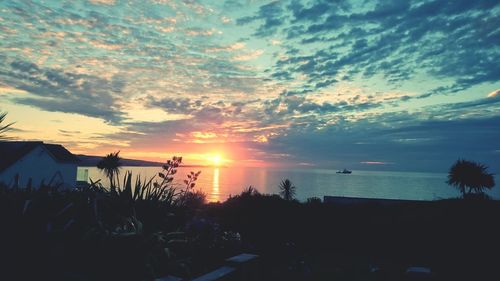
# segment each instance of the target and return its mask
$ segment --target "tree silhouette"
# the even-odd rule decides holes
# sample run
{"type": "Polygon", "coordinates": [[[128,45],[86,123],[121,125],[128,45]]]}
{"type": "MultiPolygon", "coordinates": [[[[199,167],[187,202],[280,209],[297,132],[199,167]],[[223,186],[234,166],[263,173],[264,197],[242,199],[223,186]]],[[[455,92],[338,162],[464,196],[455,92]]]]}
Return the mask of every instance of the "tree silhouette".
{"type": "Polygon", "coordinates": [[[282,181],[279,186],[280,190],[280,194],[283,198],[284,199],[290,201],[294,199],[295,198],[296,188],[289,179],[286,179],[282,181]]]}
{"type": "Polygon", "coordinates": [[[476,193],[477,194],[482,194],[484,191],[484,189],[490,189],[495,186],[493,174],[487,172],[488,167],[482,164],[467,160],[459,159],[452,165],[449,172],[448,177],[447,183],[457,188],[461,192],[464,197],[468,194],[476,193]]]}
{"type": "Polygon", "coordinates": [[[109,179],[110,183],[110,187],[112,190],[115,189],[114,178],[119,175],[119,171],[122,165],[121,160],[121,156],[120,158],[119,153],[120,151],[117,152],[108,154],[100,160],[97,164],[97,168],[103,172],[109,179]]]}
{"type": "Polygon", "coordinates": [[[0,140],[3,139],[7,139],[9,138],[5,136],[5,132],[9,130],[11,125],[14,123],[10,123],[5,125],[1,124],[4,123],[7,114],[6,112],[2,113],[0,111],[0,140]]]}

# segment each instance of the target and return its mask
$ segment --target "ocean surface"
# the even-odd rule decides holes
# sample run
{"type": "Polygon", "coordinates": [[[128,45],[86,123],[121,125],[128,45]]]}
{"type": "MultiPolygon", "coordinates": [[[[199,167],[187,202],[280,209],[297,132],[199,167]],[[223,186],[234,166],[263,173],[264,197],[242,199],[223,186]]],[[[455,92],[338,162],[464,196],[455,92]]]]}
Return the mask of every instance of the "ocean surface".
{"type": "MultiPolygon", "coordinates": [[[[229,196],[238,194],[245,188],[251,185],[262,193],[279,193],[279,182],[288,177],[296,187],[296,198],[303,201],[310,197],[337,196],[372,198],[423,200],[431,200],[457,197],[461,195],[457,190],[446,184],[447,174],[443,173],[400,172],[378,171],[363,171],[355,170],[350,174],[337,174],[336,170],[318,169],[251,168],[204,167],[196,168],[180,168],[175,176],[174,184],[180,188],[189,171],[201,171],[195,189],[200,189],[207,194],[207,199],[212,202],[225,201],[229,196]]],[[[126,171],[132,171],[134,179],[139,174],[142,179],[151,177],[161,172],[161,167],[122,167],[120,177],[121,181],[126,171]]],[[[94,180],[101,179],[104,185],[108,187],[108,181],[102,172],[94,167],[78,167],[78,180],[90,179],[94,180]]],[[[500,199],[500,188],[496,187],[488,194],[494,198],[500,199]]]]}

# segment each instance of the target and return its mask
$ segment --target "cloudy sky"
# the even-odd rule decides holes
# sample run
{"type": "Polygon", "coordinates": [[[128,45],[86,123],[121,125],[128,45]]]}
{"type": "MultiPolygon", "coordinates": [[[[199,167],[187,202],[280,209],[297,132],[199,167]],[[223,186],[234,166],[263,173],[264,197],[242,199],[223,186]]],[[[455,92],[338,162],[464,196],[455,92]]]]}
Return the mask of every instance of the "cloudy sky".
{"type": "Polygon", "coordinates": [[[387,0],[333,1],[283,1],[233,0],[199,1],[141,0],[35,1],[0,1],[0,110],[9,112],[8,121],[17,121],[10,135],[18,139],[36,139],[63,144],[74,152],[95,155],[120,150],[122,156],[142,159],[163,160],[173,155],[183,155],[188,163],[204,163],[215,154],[221,154],[226,164],[247,166],[276,165],[335,168],[444,171],[459,157],[481,161],[500,173],[500,5],[498,1],[442,0],[414,1],[387,0]]]}

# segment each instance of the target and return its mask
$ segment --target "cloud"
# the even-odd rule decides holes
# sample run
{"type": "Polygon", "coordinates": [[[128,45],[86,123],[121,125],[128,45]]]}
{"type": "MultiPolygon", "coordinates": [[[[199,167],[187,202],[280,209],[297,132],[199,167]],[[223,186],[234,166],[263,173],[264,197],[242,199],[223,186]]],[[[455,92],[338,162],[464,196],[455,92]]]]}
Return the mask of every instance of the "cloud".
{"type": "Polygon", "coordinates": [[[497,98],[499,96],[500,90],[500,89],[498,89],[492,92],[487,95],[488,98],[497,98]]]}
{"type": "Polygon", "coordinates": [[[122,119],[122,114],[118,108],[117,100],[117,96],[122,90],[122,85],[117,81],[111,81],[93,76],[72,73],[53,68],[40,68],[36,64],[20,60],[14,60],[3,68],[0,72],[4,82],[10,87],[32,94],[29,96],[22,96],[16,95],[10,99],[17,103],[24,104],[50,111],[57,111],[71,113],[76,113],[89,116],[101,118],[109,122],[116,123],[122,119]]]}
{"type": "Polygon", "coordinates": [[[161,108],[167,112],[167,113],[171,113],[190,114],[200,108],[203,102],[202,100],[191,101],[189,98],[174,98],[166,97],[158,100],[153,97],[148,97],[148,103],[147,105],[161,108]]]}
{"type": "Polygon", "coordinates": [[[207,52],[219,52],[223,51],[230,52],[242,49],[245,47],[245,43],[241,42],[237,42],[228,46],[218,47],[209,48],[208,47],[207,52]]]}
{"type": "Polygon", "coordinates": [[[89,0],[90,3],[98,5],[113,5],[115,4],[115,0],[89,0]]]}
{"type": "Polygon", "coordinates": [[[232,58],[236,61],[246,61],[255,59],[261,56],[264,52],[263,50],[255,50],[247,53],[236,55],[232,58]]]}
{"type": "Polygon", "coordinates": [[[274,39],[270,41],[271,45],[278,46],[276,45],[281,45],[282,43],[282,41],[274,39]]]}
{"type": "Polygon", "coordinates": [[[221,19],[222,23],[227,24],[231,23],[232,21],[233,20],[226,16],[221,16],[220,21],[221,19]]]}
{"type": "Polygon", "coordinates": [[[494,109],[495,107],[499,107],[500,109],[500,97],[498,94],[490,95],[493,93],[497,93],[498,91],[490,93],[486,98],[465,102],[462,102],[456,103],[449,105],[445,106],[449,109],[466,109],[470,111],[473,110],[480,110],[481,108],[482,107],[488,109],[494,109]]]}
{"type": "Polygon", "coordinates": [[[219,32],[215,29],[214,28],[210,29],[192,28],[191,29],[187,29],[185,32],[186,35],[191,36],[211,36],[218,33],[219,32]]]}
{"type": "Polygon", "coordinates": [[[320,130],[309,127],[298,128],[294,130],[288,130],[286,135],[270,138],[267,144],[267,151],[276,151],[293,155],[289,161],[301,162],[307,159],[315,159],[319,165],[337,168],[344,167],[351,167],[355,169],[364,169],[359,164],[367,164],[367,158],[374,159],[382,159],[375,162],[393,163],[390,169],[401,170],[411,170],[430,171],[434,168],[443,173],[452,162],[461,157],[475,159],[494,165],[496,158],[494,151],[498,149],[497,142],[500,137],[498,130],[499,117],[451,121],[415,121],[413,116],[399,114],[382,116],[374,119],[370,122],[365,121],[342,123],[328,126],[320,130]],[[411,138],[416,139],[427,139],[423,141],[402,142],[398,140],[411,138]],[[406,118],[406,122],[400,123],[396,120],[406,118]]]}
{"type": "Polygon", "coordinates": [[[500,5],[491,1],[451,1],[435,0],[417,4],[398,1],[373,1],[374,5],[359,6],[349,1],[312,1],[308,6],[294,0],[288,6],[292,13],[282,9],[283,4],[276,2],[262,5],[254,16],[243,17],[238,20],[238,24],[249,24],[256,21],[265,22],[257,29],[256,36],[275,36],[280,34],[289,38],[288,49],[297,48],[297,44],[291,44],[295,39],[312,46],[305,48],[298,47],[299,52],[277,62],[272,73],[273,77],[286,80],[301,74],[307,78],[302,86],[320,89],[325,88],[343,79],[353,79],[357,74],[369,78],[382,74],[388,83],[399,83],[412,79],[417,75],[425,74],[436,79],[445,79],[452,82],[448,85],[439,87],[428,93],[425,97],[440,93],[449,93],[461,91],[485,82],[496,82],[500,76],[500,66],[496,63],[500,58],[500,53],[495,46],[499,39],[498,28],[500,21],[495,12],[500,9],[500,5]],[[306,63],[298,65],[299,61],[306,63]]]}
{"type": "Polygon", "coordinates": [[[260,7],[258,13],[254,16],[249,16],[237,19],[237,24],[242,25],[248,24],[257,21],[263,21],[264,23],[258,27],[254,35],[259,36],[267,36],[275,34],[280,26],[285,23],[283,14],[284,10],[282,6],[280,1],[274,1],[260,7]]]}
{"type": "Polygon", "coordinates": [[[164,1],[154,0],[137,5],[124,1],[93,1],[100,5],[82,5],[78,2],[1,2],[0,105],[24,104],[46,111],[65,112],[100,118],[119,132],[108,135],[98,133],[81,141],[102,146],[111,139],[138,151],[174,147],[179,150],[202,150],[201,144],[230,143],[246,147],[251,161],[261,161],[334,165],[343,163],[366,167],[362,162],[390,162],[393,169],[429,168],[448,166],[446,162],[464,150],[473,157],[491,162],[490,151],[499,151],[492,143],[498,140],[495,123],[499,108],[498,98],[499,78],[499,4],[494,1],[455,1],[431,0],[419,2],[390,1],[364,1],[290,0],[266,2],[256,1],[164,1]],[[407,163],[407,159],[414,159],[417,164],[407,163]]]}
{"type": "Polygon", "coordinates": [[[372,165],[388,165],[393,164],[393,163],[378,161],[364,161],[360,162],[361,164],[372,165]]]}

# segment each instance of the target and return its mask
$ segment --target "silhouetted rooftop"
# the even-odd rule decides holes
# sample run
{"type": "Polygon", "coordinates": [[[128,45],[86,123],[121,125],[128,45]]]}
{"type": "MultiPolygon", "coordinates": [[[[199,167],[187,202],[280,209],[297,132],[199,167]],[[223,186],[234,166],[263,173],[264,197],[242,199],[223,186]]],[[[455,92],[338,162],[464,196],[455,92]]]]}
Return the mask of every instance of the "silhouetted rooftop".
{"type": "Polygon", "coordinates": [[[13,164],[26,155],[38,146],[43,145],[47,149],[50,154],[57,162],[64,163],[75,163],[79,161],[78,158],[61,145],[55,144],[46,144],[40,141],[2,141],[0,144],[0,171],[2,171],[13,164]]]}

